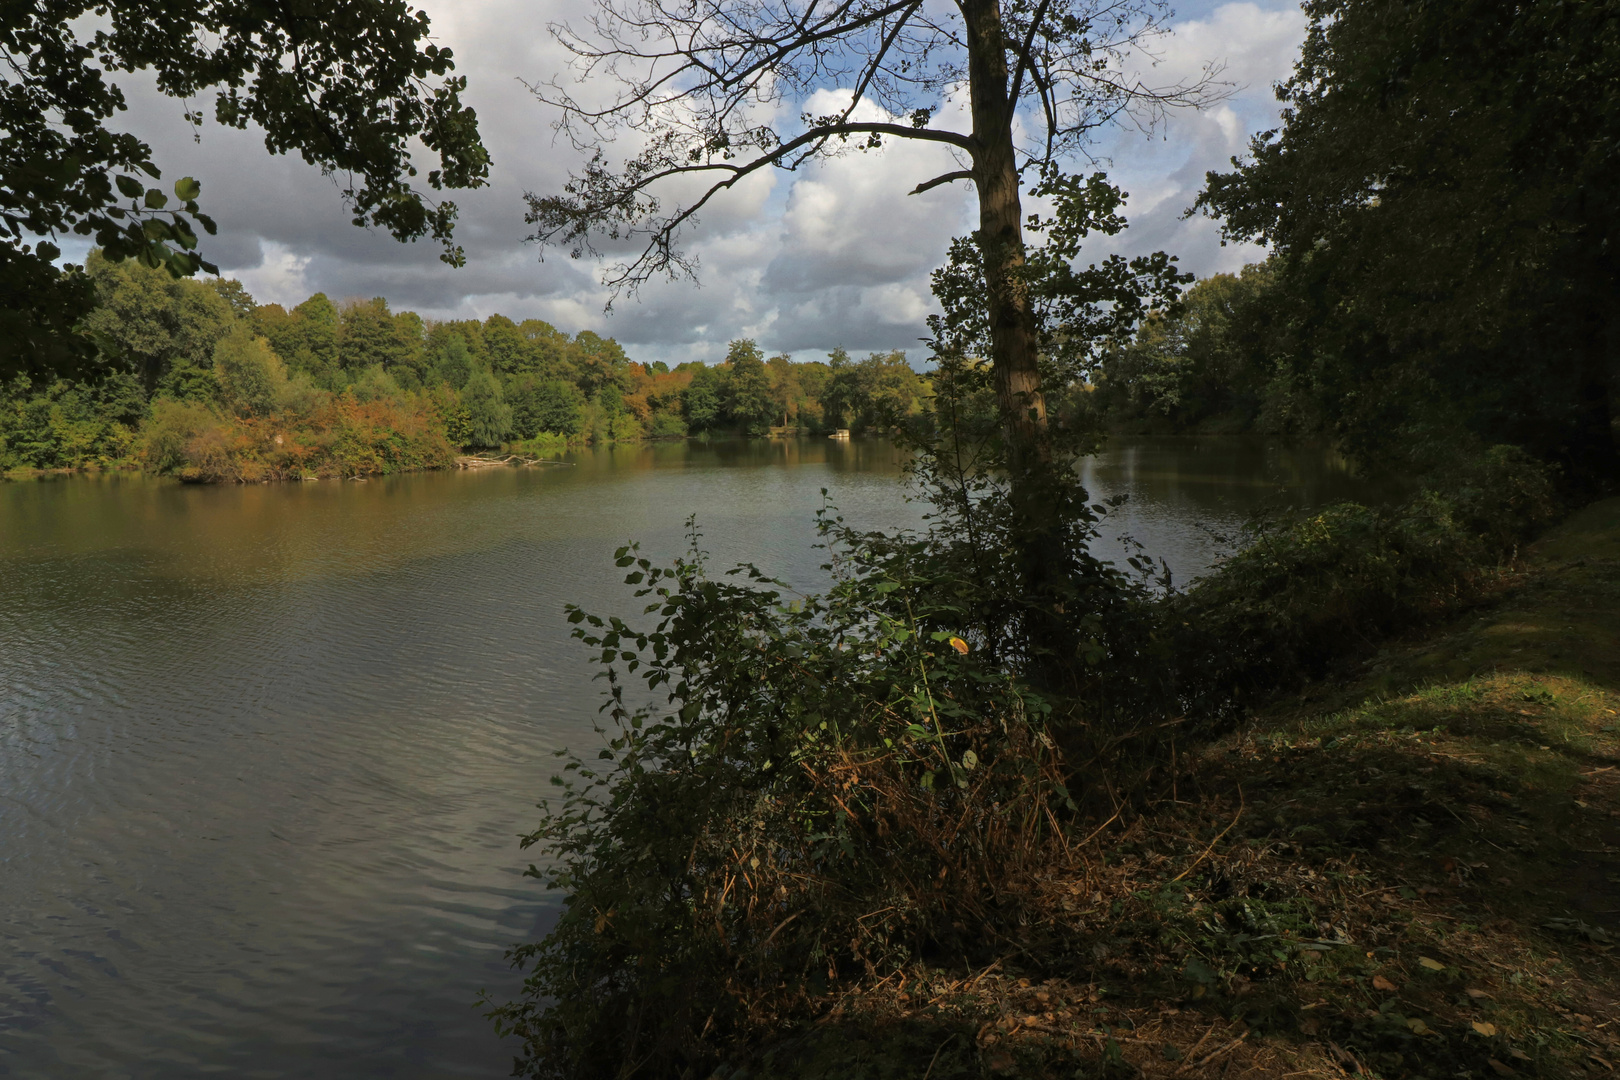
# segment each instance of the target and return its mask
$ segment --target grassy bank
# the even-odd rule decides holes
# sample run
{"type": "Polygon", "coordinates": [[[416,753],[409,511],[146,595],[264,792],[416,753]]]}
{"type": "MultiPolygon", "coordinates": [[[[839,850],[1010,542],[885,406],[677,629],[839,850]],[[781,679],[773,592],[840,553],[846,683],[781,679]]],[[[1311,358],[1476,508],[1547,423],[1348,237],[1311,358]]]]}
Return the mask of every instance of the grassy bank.
{"type": "Polygon", "coordinates": [[[1615,1001],[1620,979],[1612,946],[1620,934],[1620,499],[1590,506],[1538,542],[1520,567],[1502,576],[1484,601],[1453,620],[1387,646],[1361,668],[1267,707],[1240,730],[1177,761],[1174,777],[1140,814],[1127,810],[1064,859],[1020,883],[1029,917],[1017,938],[987,944],[973,963],[921,965],[845,987],[811,1022],[720,1068],[719,1077],[1268,1076],[1494,1077],[1607,1075],[1620,1060],[1615,1001]]]}

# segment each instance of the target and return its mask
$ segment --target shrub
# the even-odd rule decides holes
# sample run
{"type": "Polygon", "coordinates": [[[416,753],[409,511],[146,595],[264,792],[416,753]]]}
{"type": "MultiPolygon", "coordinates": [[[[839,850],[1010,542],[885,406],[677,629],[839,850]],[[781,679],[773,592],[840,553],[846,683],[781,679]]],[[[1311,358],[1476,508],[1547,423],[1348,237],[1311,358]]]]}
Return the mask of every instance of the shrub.
{"type": "Polygon", "coordinates": [[[1536,530],[1551,521],[1558,508],[1546,469],[1513,447],[1498,446],[1443,475],[1405,501],[1382,509],[1347,502],[1305,515],[1255,523],[1248,530],[1241,550],[1183,593],[1166,598],[1164,622],[1175,643],[1179,690],[1189,714],[1213,721],[1230,716],[1248,702],[1323,673],[1335,662],[1354,656],[1373,641],[1451,609],[1468,598],[1536,530]]]}
{"type": "Polygon", "coordinates": [[[522,997],[492,1010],[500,1030],[522,1038],[521,1069],[535,1076],[617,1076],[634,1061],[649,1076],[708,1075],[719,1047],[839,981],[940,950],[954,957],[1011,930],[1020,915],[1020,884],[1043,862],[1052,824],[1074,806],[1063,783],[1047,702],[975,652],[965,639],[956,581],[940,580],[924,542],[858,538],[834,536],[836,585],[825,595],[786,602],[782,586],[748,567],[716,579],[695,554],[665,570],[623,548],[618,557],[657,620],[645,628],[569,609],[578,637],[599,652],[608,685],[606,749],[565,764],[560,795],[524,846],[543,844],[555,858],[552,869],[528,871],[567,893],[563,915],[544,941],[515,949],[512,959],[530,969],[522,997]]]}
{"type": "Polygon", "coordinates": [[[407,395],[401,398],[361,401],[349,393],[335,397],[310,387],[301,377],[286,385],[298,388],[310,404],[308,415],[287,414],[273,417],[223,417],[199,404],[157,399],[143,442],[142,457],[147,467],[190,480],[217,482],[254,482],[309,474],[353,476],[448,466],[456,453],[447,439],[437,404],[430,398],[407,395]]]}
{"type": "Polygon", "coordinates": [[[684,438],[688,433],[687,425],[680,415],[672,412],[658,412],[653,415],[652,427],[648,434],[653,438],[684,438]]]}
{"type": "Polygon", "coordinates": [[[36,389],[27,378],[18,378],[8,386],[0,386],[0,469],[115,467],[127,463],[136,448],[131,426],[138,423],[145,410],[139,387],[130,375],[109,372],[94,383],[76,383],[58,379],[36,389]]]}
{"type": "Polygon", "coordinates": [[[141,458],[146,467],[161,473],[169,473],[193,463],[191,456],[191,444],[201,433],[218,427],[221,421],[208,407],[195,402],[184,402],[161,398],[153,402],[151,418],[145,429],[141,450],[141,458]]]}
{"type": "Polygon", "coordinates": [[[1062,632],[1051,636],[1052,598],[1023,593],[1023,567],[1011,550],[1015,517],[995,451],[923,438],[912,477],[935,508],[927,535],[858,533],[823,514],[832,585],[824,595],[787,597],[784,586],[745,566],[715,579],[696,552],[665,570],[623,548],[618,557],[656,621],[645,627],[570,610],[580,638],[597,651],[608,686],[606,746],[595,759],[571,758],[528,846],[544,846],[550,867],[528,871],[566,894],[564,913],[550,935],[510,954],[529,971],[522,996],[491,1011],[499,1029],[522,1038],[520,1072],[559,1077],[708,1075],[726,1048],[782,1016],[799,1015],[841,981],[893,970],[912,959],[978,955],[1020,935],[1032,881],[1066,850],[1059,834],[1088,798],[1110,799],[1166,715],[1152,710],[1164,665],[1152,650],[1153,596],[1143,582],[1088,554],[1099,512],[1071,482],[1058,494],[1062,632]]]}
{"type": "MultiPolygon", "coordinates": [[[[1389,632],[1462,596],[1553,510],[1547,477],[1519,454],[1500,449],[1392,510],[1347,505],[1253,529],[1250,546],[1182,594],[1138,556],[1126,571],[1089,554],[1102,513],[1066,473],[1054,470],[1050,490],[1063,531],[1047,553],[1061,564],[1051,593],[1027,595],[994,425],[977,425],[972,409],[938,412],[939,438],[922,432],[913,474],[935,509],[927,536],[859,534],[823,517],[833,583],[825,595],[795,596],[748,565],[716,579],[696,552],[664,569],[625,547],[617,555],[652,621],[644,625],[568,609],[578,638],[596,651],[607,685],[605,745],[595,757],[569,757],[526,847],[543,846],[548,859],[527,872],[565,894],[563,913],[548,936],[509,953],[528,973],[520,997],[490,1009],[499,1032],[520,1038],[519,1074],[550,1077],[709,1076],[728,1052],[773,1027],[804,1017],[842,981],[886,976],[917,959],[954,963],[1029,940],[1027,896],[1069,849],[1063,833],[1091,799],[1119,809],[1145,787],[1174,730],[1209,729],[1248,699],[1331,660],[1350,638],[1389,632]]],[[[947,405],[979,387],[985,372],[964,366],[938,381],[947,405]]]]}
{"type": "Polygon", "coordinates": [[[421,399],[360,401],[347,393],[335,399],[329,411],[320,418],[326,444],[324,460],[320,462],[320,471],[345,475],[383,474],[416,469],[445,467],[454,461],[455,449],[448,440],[435,408],[421,399]]]}

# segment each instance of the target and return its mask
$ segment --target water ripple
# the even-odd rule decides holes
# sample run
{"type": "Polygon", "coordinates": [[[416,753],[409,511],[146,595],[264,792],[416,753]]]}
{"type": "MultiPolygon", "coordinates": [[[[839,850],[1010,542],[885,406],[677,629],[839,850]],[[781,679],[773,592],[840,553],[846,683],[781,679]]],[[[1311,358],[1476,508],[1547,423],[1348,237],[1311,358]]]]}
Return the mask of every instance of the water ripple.
{"type": "MultiPolygon", "coordinates": [[[[916,523],[919,510],[897,498],[895,453],[877,444],[804,443],[618,448],[579,458],[577,468],[411,476],[370,483],[197,488],[139,480],[0,485],[0,1077],[492,1077],[506,1075],[511,1058],[471,1006],[480,987],[508,995],[518,983],[501,958],[506,946],[545,931],[555,902],[524,877],[515,839],[531,826],[559,745],[590,745],[599,690],[561,615],[565,601],[618,612],[630,607],[609,554],[632,537],[661,560],[685,549],[684,519],[697,512],[719,565],[746,558],[805,586],[820,578],[810,521],[826,486],[851,522],[872,526],[916,523]]],[[[1184,530],[1195,515],[1184,508],[1168,516],[1184,530]]]]}

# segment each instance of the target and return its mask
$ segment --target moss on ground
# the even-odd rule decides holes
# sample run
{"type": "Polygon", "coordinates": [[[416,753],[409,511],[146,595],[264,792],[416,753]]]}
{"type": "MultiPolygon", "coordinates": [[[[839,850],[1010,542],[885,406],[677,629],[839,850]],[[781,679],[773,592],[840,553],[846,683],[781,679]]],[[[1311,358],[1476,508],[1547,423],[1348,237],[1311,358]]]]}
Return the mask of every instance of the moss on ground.
{"type": "Polygon", "coordinates": [[[987,942],[981,957],[941,958],[831,996],[817,1019],[722,1067],[719,1077],[957,1078],[962,1077],[1557,1077],[1610,1075],[1620,1061],[1620,778],[1620,499],[1589,506],[1536,544],[1490,599],[1450,624],[1390,645],[1353,678],[1315,686],[1266,710],[1241,731],[1181,762],[1163,797],[1138,816],[1126,812],[1038,879],[1015,884],[1032,915],[1019,941],[987,942]]]}

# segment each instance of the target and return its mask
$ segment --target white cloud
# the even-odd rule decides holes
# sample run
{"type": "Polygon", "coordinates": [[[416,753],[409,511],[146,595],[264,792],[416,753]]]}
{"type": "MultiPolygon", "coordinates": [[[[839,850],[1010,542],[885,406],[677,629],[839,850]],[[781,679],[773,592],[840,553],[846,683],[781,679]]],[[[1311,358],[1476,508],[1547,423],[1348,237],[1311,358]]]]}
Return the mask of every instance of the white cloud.
{"type": "MultiPolygon", "coordinates": [[[[437,39],[453,48],[495,164],[489,189],[451,194],[462,210],[457,236],[469,255],[466,269],[442,265],[431,242],[406,245],[350,225],[334,183],[295,157],[269,157],[258,135],[205,125],[197,142],[181,119],[182,106],[129,79],[129,127],[152,141],[166,176],[194,175],[203,182],[205,207],[222,225],[205,252],[264,300],[292,304],[318,289],[336,298],[381,296],[431,317],[540,316],[571,332],[586,328],[617,336],[640,359],[718,359],[730,338],[753,335],[766,349],[819,352],[841,344],[853,351],[915,347],[932,304],[926,281],[952,237],[973,228],[972,186],[957,182],[915,197],[904,194],[919,182],[958,166],[941,147],[909,142],[823,161],[793,173],[758,173],[707,206],[688,246],[701,265],[701,283],[650,281],[636,298],[620,298],[609,318],[594,266],[524,244],[523,192],[557,190],[579,158],[567,142],[553,139],[545,112],[518,81],[540,82],[562,68],[563,55],[544,25],[586,12],[587,1],[427,0],[437,39]]],[[[1200,114],[1175,116],[1150,139],[1123,133],[1099,147],[1115,179],[1131,192],[1132,228],[1113,242],[1123,252],[1168,249],[1199,274],[1233,268],[1257,253],[1220,246],[1213,222],[1180,219],[1211,168],[1219,168],[1276,115],[1269,84],[1287,73],[1304,28],[1298,10],[1244,2],[1202,6],[1159,45],[1155,78],[1161,82],[1197,74],[1209,60],[1225,62],[1225,77],[1242,85],[1228,102],[1200,114]]],[[[955,100],[939,121],[959,127],[963,102],[955,100]]]]}
{"type": "Polygon", "coordinates": [[[1236,269],[1263,256],[1263,250],[1250,245],[1221,246],[1217,223],[1203,217],[1182,218],[1204,185],[1206,172],[1228,169],[1231,157],[1245,154],[1251,134],[1275,125],[1279,110],[1271,87],[1290,73],[1306,24],[1299,9],[1242,2],[1209,7],[1201,18],[1181,21],[1159,45],[1155,75],[1162,83],[1194,78],[1211,61],[1220,66],[1219,80],[1230,84],[1228,99],[1204,111],[1176,113],[1148,137],[1122,133],[1103,148],[1112,162],[1111,177],[1132,196],[1126,205],[1132,228],[1098,247],[1099,253],[1165,250],[1180,257],[1183,267],[1201,275],[1236,269]]]}

